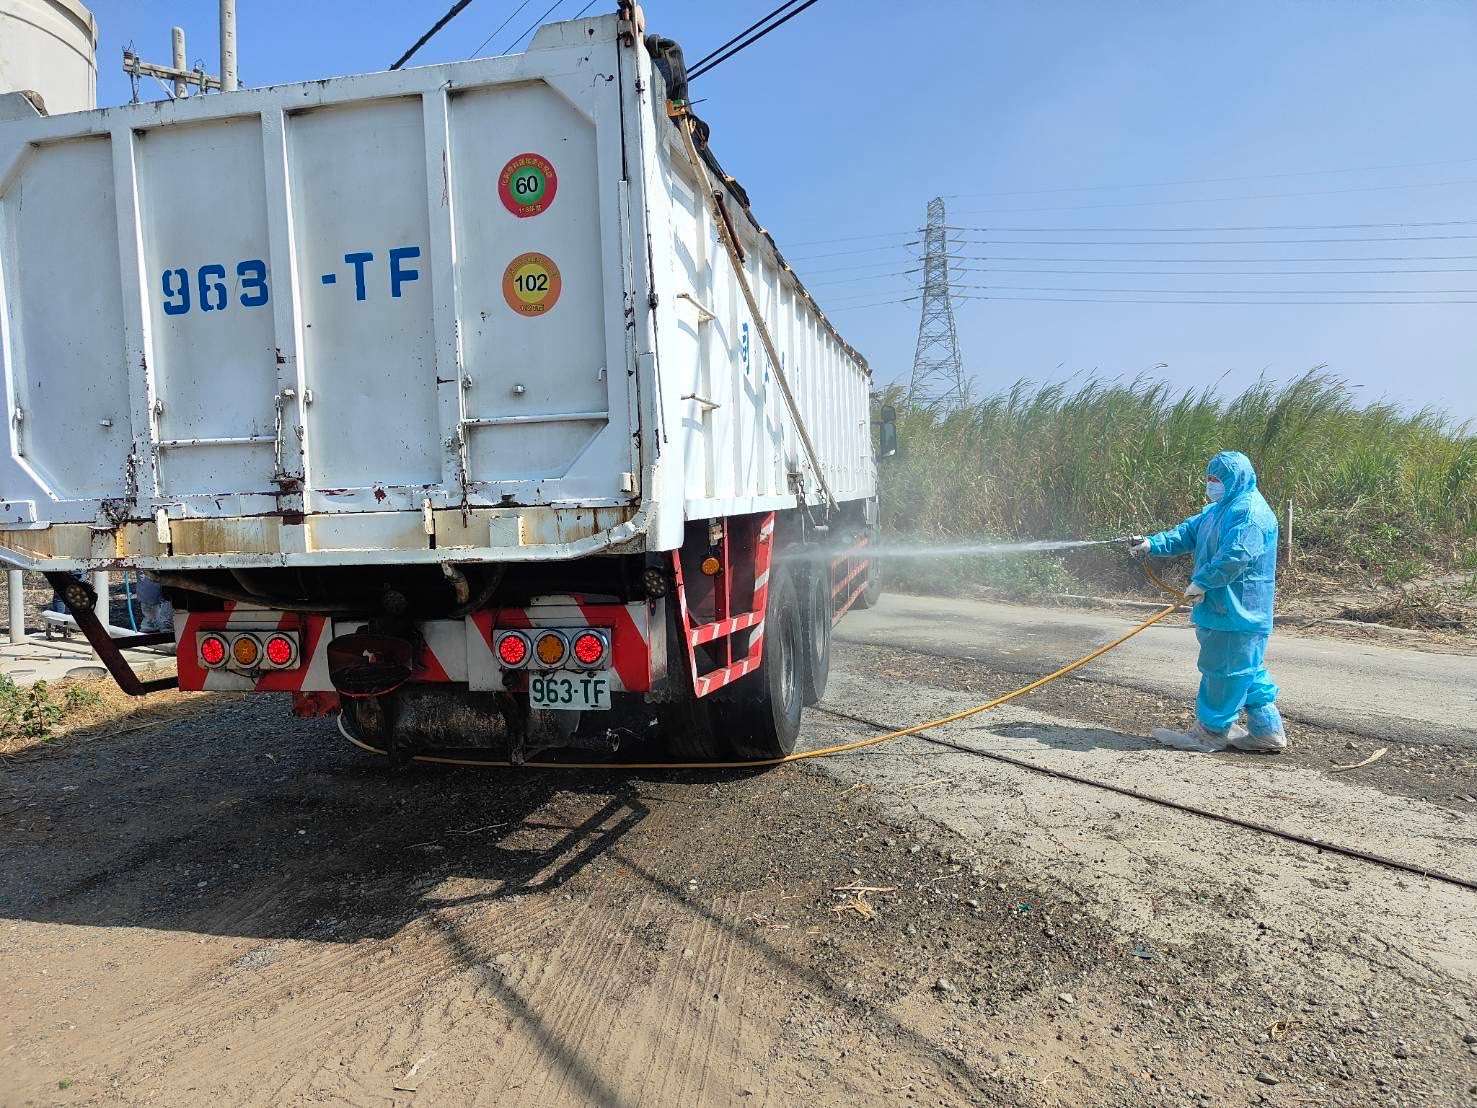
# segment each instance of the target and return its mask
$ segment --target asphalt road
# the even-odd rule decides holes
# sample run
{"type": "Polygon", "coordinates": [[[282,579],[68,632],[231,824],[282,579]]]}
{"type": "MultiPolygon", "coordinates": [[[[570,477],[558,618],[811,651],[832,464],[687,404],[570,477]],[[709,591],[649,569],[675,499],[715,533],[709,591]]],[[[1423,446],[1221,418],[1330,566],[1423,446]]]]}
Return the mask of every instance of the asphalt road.
{"type": "MultiPolygon", "coordinates": [[[[1285,717],[1373,738],[1413,743],[1439,743],[1477,750],[1477,658],[1278,632],[1268,648],[1268,666],[1282,691],[1278,702],[1285,717]]],[[[876,609],[848,614],[836,629],[841,641],[897,647],[976,661],[1032,677],[1047,672],[1126,631],[1142,616],[949,598],[885,595],[876,609]]],[[[1194,666],[1198,647],[1191,627],[1181,619],[1176,625],[1157,625],[1091,665],[1094,680],[1155,693],[1192,699],[1198,677],[1194,666]]]]}

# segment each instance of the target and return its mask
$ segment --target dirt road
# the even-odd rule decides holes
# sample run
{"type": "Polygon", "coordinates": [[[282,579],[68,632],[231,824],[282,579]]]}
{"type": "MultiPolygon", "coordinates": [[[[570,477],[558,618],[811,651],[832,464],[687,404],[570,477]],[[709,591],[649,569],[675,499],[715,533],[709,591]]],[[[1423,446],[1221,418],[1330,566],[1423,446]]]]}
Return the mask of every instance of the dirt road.
{"type": "MultiPolygon", "coordinates": [[[[1280,687],[1284,711],[1294,719],[1374,738],[1450,743],[1477,750],[1477,655],[1423,651],[1311,634],[1303,635],[1279,630],[1270,643],[1266,661],[1280,687]]],[[[845,641],[894,646],[980,662],[1034,676],[1119,635],[1143,617],[1144,612],[1114,613],[951,598],[893,595],[877,610],[850,615],[837,631],[845,641]]],[[[1093,669],[1094,676],[1120,686],[1183,699],[1194,690],[1196,643],[1187,619],[1180,617],[1150,629],[1127,648],[1104,657],[1093,669]]]]}
{"type": "MultiPolygon", "coordinates": [[[[328,723],[300,724],[276,700],[192,697],[167,720],[144,713],[6,764],[0,803],[0,1104],[572,1104],[1477,1105],[1477,892],[975,757],[975,747],[1477,877],[1477,776],[1468,750],[1401,743],[1369,770],[1334,772],[1370,746],[1349,732],[1300,728],[1301,753],[1282,759],[1176,754],[1132,737],[1142,721],[1170,708],[1158,694],[1084,680],[942,734],[861,755],[761,774],[594,774],[383,769],[342,743],[328,723]]],[[[807,716],[805,744],[867,733],[874,723],[910,723],[1019,681],[985,662],[865,645],[841,646],[827,704],[807,716]]]]}

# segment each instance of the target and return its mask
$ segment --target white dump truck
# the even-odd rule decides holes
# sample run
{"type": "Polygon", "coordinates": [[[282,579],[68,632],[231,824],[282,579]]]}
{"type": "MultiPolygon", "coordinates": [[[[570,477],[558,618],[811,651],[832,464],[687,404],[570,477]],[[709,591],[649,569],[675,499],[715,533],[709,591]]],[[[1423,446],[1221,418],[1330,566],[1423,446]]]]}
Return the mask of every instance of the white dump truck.
{"type": "Polygon", "coordinates": [[[107,633],[81,570],[136,569],[158,581],[174,605],[179,688],[291,693],[299,715],[338,714],[346,736],[393,756],[472,746],[517,762],[556,746],[610,749],[645,733],[661,734],[674,755],[698,760],[776,757],[793,749],[802,708],[825,690],[833,621],[875,597],[879,578],[866,550],[878,517],[869,370],[800,283],[708,147],[706,127],[689,111],[680,49],[645,33],[638,8],[545,26],[521,55],[50,116],[16,96],[0,105],[0,339],[8,413],[7,448],[0,462],[0,557],[47,573],[125,690],[146,691],[107,633]]]}

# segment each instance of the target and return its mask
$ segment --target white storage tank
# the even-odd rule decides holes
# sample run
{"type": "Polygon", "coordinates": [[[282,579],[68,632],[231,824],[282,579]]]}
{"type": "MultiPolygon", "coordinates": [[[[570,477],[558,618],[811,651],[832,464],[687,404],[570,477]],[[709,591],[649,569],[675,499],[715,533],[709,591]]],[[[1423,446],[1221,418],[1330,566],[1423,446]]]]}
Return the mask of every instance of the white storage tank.
{"type": "Polygon", "coordinates": [[[52,115],[91,109],[96,106],[96,64],[97,24],[91,12],[77,0],[0,0],[0,92],[31,91],[41,95],[46,111],[52,115]]]}

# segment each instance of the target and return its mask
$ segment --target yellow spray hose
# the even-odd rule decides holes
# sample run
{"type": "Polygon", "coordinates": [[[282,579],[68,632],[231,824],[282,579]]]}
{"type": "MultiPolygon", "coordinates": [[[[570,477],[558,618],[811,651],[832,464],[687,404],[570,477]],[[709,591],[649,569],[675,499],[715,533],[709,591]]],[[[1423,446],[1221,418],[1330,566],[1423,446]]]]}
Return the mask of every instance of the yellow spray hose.
{"type": "MultiPolygon", "coordinates": [[[[1019,688],[976,706],[908,727],[861,739],[771,758],[751,760],[685,762],[569,762],[529,761],[517,764],[525,768],[571,770],[651,770],[759,768],[843,754],[910,736],[979,715],[1029,694],[1091,663],[1169,616],[1186,602],[1183,592],[1166,584],[1144,563],[1140,563],[1150,580],[1171,598],[1171,602],[1121,636],[1058,669],[1019,688]]],[[[514,767],[515,763],[499,760],[484,760],[435,755],[415,755],[411,760],[425,764],[483,767],[514,767]]],[[[354,745],[379,756],[387,753],[350,735],[340,720],[340,731],[354,745]]]]}

